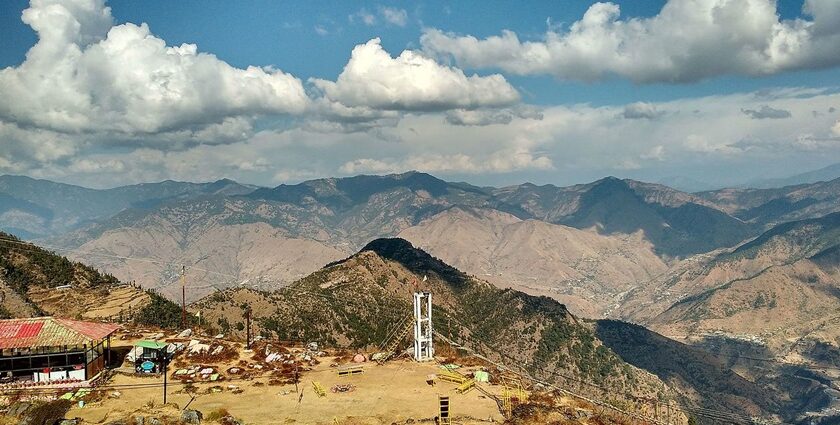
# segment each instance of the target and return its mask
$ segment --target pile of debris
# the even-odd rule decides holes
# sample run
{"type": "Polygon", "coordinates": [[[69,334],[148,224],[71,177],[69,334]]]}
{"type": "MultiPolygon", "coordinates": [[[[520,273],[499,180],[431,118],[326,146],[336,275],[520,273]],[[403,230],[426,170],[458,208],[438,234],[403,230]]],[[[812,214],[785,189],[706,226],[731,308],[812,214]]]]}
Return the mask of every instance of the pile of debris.
{"type": "Polygon", "coordinates": [[[320,363],[316,358],[326,356],[325,352],[320,350],[317,343],[309,343],[305,349],[290,349],[264,341],[260,341],[253,344],[252,348],[254,352],[252,359],[260,363],[265,367],[273,368],[278,365],[284,365],[305,364],[309,366],[314,366],[320,363]]]}
{"type": "Polygon", "coordinates": [[[172,373],[172,378],[181,380],[183,382],[195,382],[197,381],[214,382],[226,379],[220,372],[218,372],[214,366],[194,365],[187,368],[178,369],[172,373]]]}
{"type": "Polygon", "coordinates": [[[336,384],[331,387],[330,391],[333,393],[341,393],[350,392],[354,391],[356,387],[352,384],[336,384]]]}
{"type": "Polygon", "coordinates": [[[197,339],[191,339],[187,345],[185,350],[186,356],[189,360],[205,363],[217,363],[236,359],[239,357],[238,350],[230,344],[219,340],[214,340],[207,342],[203,342],[197,339]]]}

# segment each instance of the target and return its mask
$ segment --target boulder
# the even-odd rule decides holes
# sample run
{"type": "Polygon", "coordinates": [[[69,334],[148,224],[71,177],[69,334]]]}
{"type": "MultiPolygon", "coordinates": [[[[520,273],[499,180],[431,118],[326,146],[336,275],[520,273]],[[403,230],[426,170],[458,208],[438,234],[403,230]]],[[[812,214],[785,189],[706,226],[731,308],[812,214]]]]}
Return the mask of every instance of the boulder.
{"type": "Polygon", "coordinates": [[[188,328],[189,329],[185,329],[178,334],[177,337],[180,338],[188,338],[192,336],[192,330],[188,328]]]}
{"type": "Polygon", "coordinates": [[[189,352],[192,353],[196,354],[200,353],[207,352],[210,350],[210,346],[207,344],[197,343],[195,344],[191,344],[188,349],[189,352]]]}
{"type": "Polygon", "coordinates": [[[200,424],[203,418],[203,414],[199,411],[195,410],[187,409],[182,412],[181,417],[181,421],[187,424],[200,424]]]}

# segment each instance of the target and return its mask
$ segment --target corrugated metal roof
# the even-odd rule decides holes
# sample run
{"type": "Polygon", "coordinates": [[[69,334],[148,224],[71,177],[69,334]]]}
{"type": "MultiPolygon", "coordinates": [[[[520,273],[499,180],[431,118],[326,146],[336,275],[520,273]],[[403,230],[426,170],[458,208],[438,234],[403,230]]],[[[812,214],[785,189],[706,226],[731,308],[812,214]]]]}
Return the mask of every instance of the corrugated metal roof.
{"type": "Polygon", "coordinates": [[[160,349],[165,348],[168,344],[164,342],[142,340],[135,343],[135,346],[140,347],[154,349],[160,349]]]}
{"type": "Polygon", "coordinates": [[[89,344],[93,341],[102,339],[119,329],[118,325],[106,323],[88,322],[48,317],[0,320],[0,349],[21,348],[32,348],[80,345],[89,344]]]}

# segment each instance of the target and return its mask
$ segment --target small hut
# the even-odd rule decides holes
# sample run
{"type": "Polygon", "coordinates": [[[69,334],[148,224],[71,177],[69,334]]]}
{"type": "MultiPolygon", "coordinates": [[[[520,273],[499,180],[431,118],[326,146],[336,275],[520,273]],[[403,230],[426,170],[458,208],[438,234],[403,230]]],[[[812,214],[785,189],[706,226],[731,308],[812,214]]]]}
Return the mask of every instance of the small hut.
{"type": "Polygon", "coordinates": [[[31,318],[0,320],[0,377],[7,379],[30,379],[37,382],[43,382],[65,380],[89,380],[105,369],[110,359],[110,337],[120,327],[114,324],[80,321],[50,317],[31,318]]]}
{"type": "Polygon", "coordinates": [[[134,359],[136,373],[159,373],[163,370],[164,364],[167,359],[167,343],[156,341],[142,340],[135,343],[134,353],[136,353],[134,359]]]}

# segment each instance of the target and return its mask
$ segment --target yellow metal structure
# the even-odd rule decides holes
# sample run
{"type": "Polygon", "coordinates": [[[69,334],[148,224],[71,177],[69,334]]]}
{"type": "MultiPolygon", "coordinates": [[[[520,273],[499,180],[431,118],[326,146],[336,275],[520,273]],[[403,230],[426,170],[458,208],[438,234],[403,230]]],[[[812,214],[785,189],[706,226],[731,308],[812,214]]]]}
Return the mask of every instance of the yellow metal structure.
{"type": "Polygon", "coordinates": [[[439,396],[439,417],[438,415],[440,425],[451,425],[452,423],[451,418],[450,401],[448,396],[439,396]]]}
{"type": "Polygon", "coordinates": [[[458,384],[462,384],[467,381],[466,377],[456,372],[450,371],[444,371],[437,374],[437,378],[441,380],[458,384]]]}
{"type": "Polygon", "coordinates": [[[320,397],[326,397],[326,391],[322,385],[318,382],[313,380],[312,385],[313,383],[313,388],[316,394],[320,397]]]}
{"type": "Polygon", "coordinates": [[[528,396],[527,392],[525,391],[520,378],[518,377],[502,376],[500,377],[503,387],[501,395],[503,412],[506,418],[511,418],[513,408],[517,405],[527,402],[528,396]]]}
{"type": "Polygon", "coordinates": [[[464,382],[457,387],[456,390],[457,392],[462,394],[468,392],[474,388],[476,384],[475,380],[469,379],[464,382]]]}
{"type": "Polygon", "coordinates": [[[503,413],[506,418],[510,419],[512,416],[512,410],[513,408],[510,394],[503,390],[501,397],[502,397],[502,403],[503,413]]]}
{"type": "Polygon", "coordinates": [[[355,366],[341,367],[337,369],[337,373],[339,377],[343,377],[355,375],[363,373],[365,371],[361,365],[353,365],[355,366]]]}

